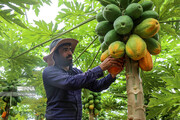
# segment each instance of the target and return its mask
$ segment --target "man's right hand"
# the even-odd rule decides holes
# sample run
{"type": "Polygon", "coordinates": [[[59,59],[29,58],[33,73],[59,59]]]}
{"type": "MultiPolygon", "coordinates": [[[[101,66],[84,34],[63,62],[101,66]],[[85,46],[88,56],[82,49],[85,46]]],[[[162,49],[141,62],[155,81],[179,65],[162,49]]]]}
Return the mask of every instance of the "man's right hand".
{"type": "Polygon", "coordinates": [[[109,68],[113,66],[117,66],[121,67],[125,65],[123,65],[124,63],[124,59],[122,58],[117,59],[117,58],[108,57],[99,65],[103,71],[110,69],[109,68]]]}

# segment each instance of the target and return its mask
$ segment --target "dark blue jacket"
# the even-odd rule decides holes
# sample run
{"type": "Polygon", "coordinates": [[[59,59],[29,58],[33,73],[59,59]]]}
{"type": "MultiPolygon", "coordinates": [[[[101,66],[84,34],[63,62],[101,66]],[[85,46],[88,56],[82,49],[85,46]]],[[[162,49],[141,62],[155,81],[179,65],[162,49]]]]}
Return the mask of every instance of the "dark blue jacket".
{"type": "Polygon", "coordinates": [[[96,80],[99,78],[103,76],[103,72],[101,68],[99,66],[92,69],[84,73],[76,68],[73,68],[68,71],[66,71],[56,66],[49,66],[44,69],[43,74],[43,80],[45,91],[46,91],[47,101],[46,115],[45,115],[47,119],[60,120],[81,120],[82,114],[81,92],[81,88],[85,88],[95,92],[99,92],[103,90],[108,88],[111,84],[111,83],[115,81],[110,74],[103,78],[99,80],[96,80]]]}

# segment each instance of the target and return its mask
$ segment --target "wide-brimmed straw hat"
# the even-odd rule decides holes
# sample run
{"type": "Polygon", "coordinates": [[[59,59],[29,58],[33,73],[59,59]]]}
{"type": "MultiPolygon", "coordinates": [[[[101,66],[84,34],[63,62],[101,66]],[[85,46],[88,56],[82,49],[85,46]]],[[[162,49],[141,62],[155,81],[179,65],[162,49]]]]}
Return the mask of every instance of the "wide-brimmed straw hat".
{"type": "Polygon", "coordinates": [[[53,58],[54,52],[58,47],[59,46],[65,43],[71,43],[71,48],[73,53],[75,49],[75,48],[78,43],[78,40],[70,38],[66,38],[62,39],[57,39],[53,41],[52,42],[49,47],[50,51],[50,54],[44,57],[43,56],[44,61],[48,63],[48,66],[51,66],[55,64],[55,62],[53,58]]]}

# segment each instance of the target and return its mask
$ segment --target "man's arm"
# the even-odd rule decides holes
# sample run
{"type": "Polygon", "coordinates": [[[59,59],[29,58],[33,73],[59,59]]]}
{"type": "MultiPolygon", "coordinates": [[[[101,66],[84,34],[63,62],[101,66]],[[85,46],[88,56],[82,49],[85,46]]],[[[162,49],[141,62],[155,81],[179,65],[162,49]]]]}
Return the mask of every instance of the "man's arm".
{"type": "Polygon", "coordinates": [[[101,68],[99,66],[97,67],[96,67],[84,73],[82,73],[75,75],[70,75],[67,73],[63,72],[63,71],[58,69],[54,67],[48,67],[48,68],[44,70],[43,75],[43,79],[45,84],[49,84],[49,85],[57,87],[62,89],[69,90],[74,90],[83,88],[92,82],[99,78],[103,76],[103,72],[101,68]]]}
{"type": "Polygon", "coordinates": [[[90,90],[94,92],[99,92],[108,88],[116,79],[117,78],[113,78],[111,74],[108,74],[107,76],[99,80],[96,80],[86,86],[85,88],[90,90]]]}

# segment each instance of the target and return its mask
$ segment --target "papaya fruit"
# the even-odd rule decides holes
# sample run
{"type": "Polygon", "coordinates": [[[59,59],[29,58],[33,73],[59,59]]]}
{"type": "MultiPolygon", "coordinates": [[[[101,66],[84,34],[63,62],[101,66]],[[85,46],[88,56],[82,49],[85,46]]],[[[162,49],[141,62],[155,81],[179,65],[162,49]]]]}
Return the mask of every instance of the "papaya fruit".
{"type": "Polygon", "coordinates": [[[108,71],[110,74],[117,74],[121,72],[123,70],[121,68],[116,66],[113,66],[109,68],[108,71]]]}
{"type": "Polygon", "coordinates": [[[142,0],[132,0],[132,3],[137,3],[142,0]]]}
{"type": "Polygon", "coordinates": [[[107,50],[102,53],[100,59],[102,63],[109,55],[109,51],[107,50]]]}
{"type": "Polygon", "coordinates": [[[88,98],[88,100],[92,100],[93,99],[93,95],[89,95],[88,98]]]}
{"type": "Polygon", "coordinates": [[[121,40],[121,36],[113,29],[114,30],[110,30],[104,37],[104,41],[108,46],[112,43],[116,41],[120,41],[121,40]]]}
{"type": "Polygon", "coordinates": [[[94,107],[98,110],[101,110],[102,107],[101,104],[98,104],[94,107]]]}
{"type": "Polygon", "coordinates": [[[100,102],[98,99],[95,99],[94,103],[97,104],[100,102]]]}
{"type": "Polygon", "coordinates": [[[104,36],[98,36],[98,41],[99,39],[100,43],[103,43],[104,41],[104,36]]]}
{"type": "Polygon", "coordinates": [[[145,1],[140,4],[143,8],[143,11],[152,10],[153,6],[153,2],[151,1],[145,1]]]}
{"type": "Polygon", "coordinates": [[[94,100],[90,100],[89,103],[89,104],[93,104],[94,102],[94,100]]]}
{"type": "Polygon", "coordinates": [[[149,39],[144,39],[145,43],[146,41],[147,48],[150,54],[153,55],[158,55],[161,51],[161,46],[160,42],[159,42],[153,38],[147,38],[149,39]]]}
{"type": "Polygon", "coordinates": [[[144,71],[151,71],[153,67],[153,63],[151,55],[147,49],[147,52],[145,56],[138,61],[139,67],[144,71]]]}
{"type": "Polygon", "coordinates": [[[1,116],[3,118],[5,118],[7,114],[7,113],[8,112],[4,111],[1,116]]]}
{"type": "Polygon", "coordinates": [[[129,16],[125,15],[123,16],[118,17],[116,20],[115,20],[113,25],[115,30],[118,34],[123,35],[130,33],[133,27],[133,22],[131,18],[129,16]]]}
{"type": "Polygon", "coordinates": [[[106,6],[109,4],[112,4],[119,5],[117,1],[115,0],[96,0],[99,1],[101,5],[106,6]]]}
{"type": "Polygon", "coordinates": [[[89,103],[86,103],[85,106],[85,108],[88,108],[89,107],[89,103]]]}
{"type": "Polygon", "coordinates": [[[105,21],[106,21],[104,17],[103,18],[103,14],[104,13],[100,12],[96,14],[96,19],[98,22],[105,21]]]}
{"type": "Polygon", "coordinates": [[[129,16],[134,20],[140,17],[143,12],[143,10],[142,6],[138,3],[134,3],[130,4],[127,8],[126,7],[125,14],[129,16]]]}
{"type": "Polygon", "coordinates": [[[146,55],[147,49],[147,48],[146,44],[142,38],[135,34],[132,34],[128,40],[126,44],[126,53],[130,58],[134,60],[138,60],[142,58],[146,55]]]}
{"type": "Polygon", "coordinates": [[[101,45],[101,51],[103,52],[108,49],[108,44],[107,46],[105,42],[104,41],[101,45]]]}
{"type": "Polygon", "coordinates": [[[160,29],[160,25],[158,21],[159,20],[157,20],[153,18],[150,18],[146,19],[140,23],[140,24],[136,26],[134,30],[134,34],[136,34],[143,38],[150,38],[154,36],[159,30],[160,29]]]}
{"type": "Polygon", "coordinates": [[[89,109],[92,110],[94,109],[94,105],[92,103],[90,106],[89,104],[89,109]]]}
{"type": "Polygon", "coordinates": [[[103,11],[103,17],[108,21],[113,23],[118,17],[122,15],[120,8],[116,5],[112,4],[110,4],[106,6],[103,11]]]}
{"type": "Polygon", "coordinates": [[[109,23],[111,22],[106,21],[102,21],[98,23],[95,29],[95,32],[100,36],[105,36],[105,34],[109,31],[113,29],[113,24],[109,23]]]}
{"type": "Polygon", "coordinates": [[[126,8],[129,4],[129,0],[119,0],[120,2],[120,7],[124,9],[126,9],[126,8]]]}
{"type": "Polygon", "coordinates": [[[138,21],[140,21],[140,22],[148,18],[153,18],[158,20],[159,19],[159,15],[156,11],[150,10],[143,12],[140,17],[138,21]]]}
{"type": "Polygon", "coordinates": [[[125,52],[125,44],[123,42],[119,41],[114,41],[116,42],[111,43],[108,48],[109,54],[111,57],[116,58],[120,58],[124,56],[125,52]]]}

